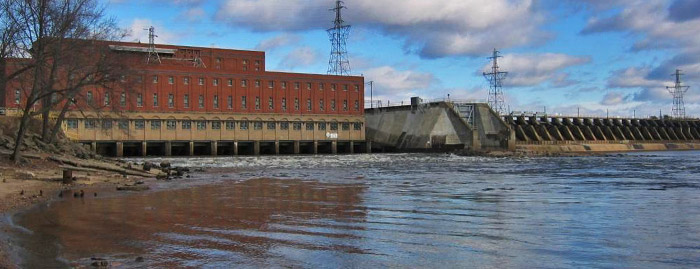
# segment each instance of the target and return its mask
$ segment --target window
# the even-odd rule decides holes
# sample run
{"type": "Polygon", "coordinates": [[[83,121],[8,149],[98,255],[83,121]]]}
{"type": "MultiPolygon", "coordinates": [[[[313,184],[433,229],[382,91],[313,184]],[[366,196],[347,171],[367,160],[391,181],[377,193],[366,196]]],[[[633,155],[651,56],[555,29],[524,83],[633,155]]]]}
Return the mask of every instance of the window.
{"type": "Polygon", "coordinates": [[[348,109],[348,102],[347,100],[343,100],[343,111],[347,111],[348,109]]]}
{"type": "Polygon", "coordinates": [[[308,98],[307,101],[307,110],[310,111],[312,110],[312,102],[310,98],[308,98]]]}
{"type": "Polygon", "coordinates": [[[299,99],[297,98],[295,98],[294,103],[295,111],[298,111],[299,109],[299,99]]]}
{"type": "Polygon", "coordinates": [[[306,127],[306,130],[313,131],[314,129],[314,123],[312,122],[307,122],[305,123],[306,127]]]}
{"type": "Polygon", "coordinates": [[[168,106],[169,108],[173,108],[174,106],[174,94],[169,94],[168,97],[168,106]]]}
{"type": "Polygon", "coordinates": [[[138,83],[142,83],[143,81],[143,76],[137,76],[137,81],[138,83]]]}
{"type": "Polygon", "coordinates": [[[331,90],[334,91],[336,90],[336,84],[331,84],[331,90]]]}
{"type": "Polygon", "coordinates": [[[176,121],[174,120],[167,120],[166,123],[166,128],[169,130],[175,130],[176,128],[176,121]]]}
{"type": "Polygon", "coordinates": [[[332,122],[330,125],[330,130],[338,130],[338,123],[336,122],[332,122]]]}
{"type": "Polygon", "coordinates": [[[212,80],[213,84],[213,86],[218,86],[219,84],[219,79],[216,78],[212,80]]]}
{"type": "Polygon", "coordinates": [[[349,85],[345,84],[343,86],[343,91],[348,91],[348,86],[349,85]]]}
{"type": "Polygon", "coordinates": [[[241,87],[247,87],[247,80],[241,80],[241,87]]]}
{"type": "Polygon", "coordinates": [[[289,128],[289,122],[281,122],[280,125],[280,129],[283,130],[288,130],[289,128]]]}
{"type": "Polygon", "coordinates": [[[205,79],[203,78],[199,78],[199,85],[204,85],[205,81],[205,79]]]}
{"type": "Polygon", "coordinates": [[[261,84],[260,80],[255,80],[255,87],[258,88],[262,85],[261,84]]]}
{"type": "Polygon", "coordinates": [[[362,126],[362,124],[358,122],[356,123],[354,123],[354,130],[361,130],[362,126]]]}
{"type": "Polygon", "coordinates": [[[204,108],[204,95],[199,95],[198,103],[199,107],[200,108],[204,108]]]}
{"type": "Polygon", "coordinates": [[[331,110],[334,111],[336,110],[336,103],[335,99],[332,99],[331,102],[331,110]]]}
{"type": "Polygon", "coordinates": [[[96,127],[96,123],[94,119],[85,119],[84,121],[84,125],[85,129],[94,129],[96,127]]]}
{"type": "Polygon", "coordinates": [[[138,107],[142,107],[143,105],[143,97],[141,93],[138,93],[137,96],[137,105],[138,107]]]}
{"type": "Polygon", "coordinates": [[[218,95],[214,95],[213,102],[214,108],[217,109],[219,108],[219,102],[218,95]]]}
{"type": "Polygon", "coordinates": [[[254,130],[262,130],[262,123],[261,121],[258,121],[254,122],[254,130]]]}
{"type": "Polygon", "coordinates": [[[184,77],[183,80],[184,85],[189,85],[190,79],[189,77],[184,77]]]}
{"type": "Polygon", "coordinates": [[[221,63],[221,58],[219,57],[216,58],[216,63],[221,63]]]}
{"type": "Polygon", "coordinates": [[[230,87],[231,86],[233,86],[233,79],[228,79],[227,85],[230,87]]]}
{"type": "Polygon", "coordinates": [[[86,98],[87,102],[88,105],[92,105],[93,101],[93,95],[92,91],[88,91],[86,94],[86,98]]]}
{"type": "Polygon", "coordinates": [[[281,87],[282,89],[286,89],[287,87],[287,82],[281,82],[281,87]]]}
{"type": "Polygon", "coordinates": [[[120,75],[120,80],[119,78],[120,82],[126,82],[126,76],[124,75],[120,75]]]}
{"type": "Polygon", "coordinates": [[[324,104],[324,100],[322,99],[320,99],[319,104],[319,109],[320,111],[324,111],[325,107],[324,104]]]}
{"type": "Polygon", "coordinates": [[[354,107],[355,111],[359,111],[359,100],[355,100],[354,103],[354,107]]]}
{"type": "Polygon", "coordinates": [[[301,122],[294,122],[293,125],[293,130],[301,130],[301,122]]]}
{"type": "Polygon", "coordinates": [[[318,130],[326,130],[326,123],[324,122],[319,122],[318,125],[318,130]]]}
{"type": "Polygon", "coordinates": [[[260,110],[260,97],[256,97],[255,100],[255,108],[256,110],[260,110]]]}
{"type": "Polygon", "coordinates": [[[196,122],[197,130],[206,130],[206,121],[198,121],[196,122]]]}
{"type": "Polygon", "coordinates": [[[187,130],[191,129],[191,121],[187,120],[184,121],[183,120],[181,124],[182,128],[183,129],[187,129],[187,130]]]}
{"type": "Polygon", "coordinates": [[[306,85],[306,89],[309,90],[313,89],[312,88],[312,83],[307,83],[306,85]]]}
{"type": "Polygon", "coordinates": [[[168,83],[170,84],[174,84],[174,77],[170,76],[168,79],[168,83]]]}
{"type": "Polygon", "coordinates": [[[296,90],[300,89],[300,83],[299,82],[295,82],[294,85],[294,89],[296,89],[296,90]]]}
{"type": "Polygon", "coordinates": [[[158,107],[158,95],[159,94],[155,93],[153,95],[153,105],[154,107],[158,107]]]}
{"type": "Polygon", "coordinates": [[[216,130],[220,130],[221,128],[221,122],[219,121],[212,121],[211,123],[212,129],[216,130]]]}
{"type": "Polygon", "coordinates": [[[282,104],[281,103],[282,107],[282,111],[286,111],[287,109],[286,98],[282,98],[281,102],[282,104]]]}
{"type": "Polygon", "coordinates": [[[276,128],[276,123],[274,122],[268,122],[267,125],[267,129],[270,130],[275,130],[276,128]]]}
{"type": "Polygon", "coordinates": [[[274,89],[274,81],[268,81],[268,88],[272,89],[273,87],[274,89]]]}
{"type": "Polygon", "coordinates": [[[342,130],[345,131],[349,130],[350,128],[349,126],[351,125],[348,123],[342,123],[342,130]]]}
{"type": "Polygon", "coordinates": [[[152,82],[154,83],[158,83],[158,77],[159,76],[155,75],[153,76],[152,77],[152,82]]]}
{"type": "Polygon", "coordinates": [[[274,110],[274,102],[273,97],[269,97],[268,104],[269,110],[274,110]]]}
{"type": "Polygon", "coordinates": [[[247,107],[247,97],[245,96],[241,96],[241,107],[244,109],[248,108],[247,107]]]}
{"type": "Polygon", "coordinates": [[[20,90],[15,90],[15,104],[20,104],[21,93],[20,90]]]}
{"type": "Polygon", "coordinates": [[[108,119],[104,119],[103,121],[102,119],[102,129],[111,129],[112,127],[112,120],[108,119]]]}
{"type": "Polygon", "coordinates": [[[229,109],[233,109],[233,98],[230,94],[227,98],[227,108],[229,109]]]}
{"type": "Polygon", "coordinates": [[[248,125],[249,125],[248,121],[241,121],[239,125],[241,130],[248,130],[248,125]]]}
{"type": "Polygon", "coordinates": [[[326,89],[325,88],[325,87],[324,83],[320,83],[319,85],[319,89],[322,90],[326,89]]]}
{"type": "Polygon", "coordinates": [[[256,60],[255,63],[256,67],[257,66],[261,65],[261,61],[260,60],[256,60]]]}
{"type": "Polygon", "coordinates": [[[360,87],[358,86],[360,85],[354,85],[354,89],[357,93],[358,92],[360,87]]]}
{"type": "Polygon", "coordinates": [[[228,130],[234,130],[235,128],[235,122],[233,121],[226,121],[225,126],[227,131],[228,130]]]}
{"type": "Polygon", "coordinates": [[[120,95],[120,105],[121,107],[125,107],[126,105],[126,96],[125,92],[122,92],[120,95]]]}
{"type": "Polygon", "coordinates": [[[183,103],[185,108],[189,108],[189,94],[185,94],[183,98],[183,103]]]}
{"type": "Polygon", "coordinates": [[[136,120],[134,121],[135,129],[140,130],[144,129],[145,127],[145,121],[143,120],[136,120]]]}
{"type": "Polygon", "coordinates": [[[242,60],[242,64],[244,65],[248,65],[248,60],[242,60]]]}
{"type": "Polygon", "coordinates": [[[78,127],[78,120],[76,119],[70,119],[66,120],[67,127],[70,129],[77,129],[78,127]]]}
{"type": "Polygon", "coordinates": [[[129,121],[127,120],[119,120],[118,123],[118,128],[122,130],[130,129],[129,128],[129,121]]]}
{"type": "Polygon", "coordinates": [[[154,130],[160,130],[161,128],[161,121],[159,120],[153,120],[149,121],[151,122],[151,129],[154,130]]]}
{"type": "Polygon", "coordinates": [[[109,106],[110,104],[110,95],[109,93],[105,93],[104,98],[104,104],[105,106],[109,106]]]}

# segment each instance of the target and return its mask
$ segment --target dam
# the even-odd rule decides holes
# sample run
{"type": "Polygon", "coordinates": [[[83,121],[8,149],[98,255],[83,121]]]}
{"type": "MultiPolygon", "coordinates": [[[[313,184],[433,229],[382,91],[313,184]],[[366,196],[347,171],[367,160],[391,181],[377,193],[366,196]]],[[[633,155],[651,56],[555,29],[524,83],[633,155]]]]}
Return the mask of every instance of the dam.
{"type": "Polygon", "coordinates": [[[502,151],[547,152],[601,152],[662,150],[700,149],[700,120],[695,119],[647,118],[615,118],[552,116],[541,114],[499,115],[484,103],[445,100],[441,101],[422,103],[419,98],[414,97],[409,105],[365,109],[366,136],[375,151],[394,152],[449,151],[458,150],[479,152],[502,151]]]}

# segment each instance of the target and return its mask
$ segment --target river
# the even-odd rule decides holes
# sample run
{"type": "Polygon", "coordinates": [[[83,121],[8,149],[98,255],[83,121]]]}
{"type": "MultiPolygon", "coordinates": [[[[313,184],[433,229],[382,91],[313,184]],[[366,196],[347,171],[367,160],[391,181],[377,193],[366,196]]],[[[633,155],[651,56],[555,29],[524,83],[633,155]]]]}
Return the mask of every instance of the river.
{"type": "Polygon", "coordinates": [[[185,158],[167,159],[176,166],[202,166],[208,170],[191,178],[155,184],[152,191],[129,194],[100,190],[96,198],[90,189],[84,199],[64,198],[15,215],[10,220],[16,227],[18,244],[24,248],[24,267],[44,267],[91,264],[91,257],[106,258],[115,267],[185,267],[252,268],[267,267],[338,268],[416,267],[423,268],[531,268],[591,267],[600,268],[639,267],[652,268],[700,266],[700,151],[642,153],[607,156],[532,158],[499,158],[465,157],[448,154],[399,154],[185,158]]]}

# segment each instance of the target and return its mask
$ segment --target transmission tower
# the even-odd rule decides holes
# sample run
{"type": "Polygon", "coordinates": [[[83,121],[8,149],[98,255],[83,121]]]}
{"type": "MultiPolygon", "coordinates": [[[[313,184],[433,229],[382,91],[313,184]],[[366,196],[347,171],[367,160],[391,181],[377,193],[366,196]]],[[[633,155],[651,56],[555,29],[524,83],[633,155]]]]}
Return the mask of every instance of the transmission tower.
{"type": "Polygon", "coordinates": [[[488,95],[488,104],[496,113],[501,114],[506,114],[504,96],[502,88],[502,81],[507,77],[507,72],[499,71],[498,58],[501,58],[499,50],[498,52],[494,47],[493,54],[489,59],[492,59],[492,63],[491,72],[488,73],[484,72],[483,74],[486,79],[489,83],[490,87],[488,95]]]}
{"type": "Polygon", "coordinates": [[[672,94],[673,98],[673,102],[672,115],[674,118],[678,118],[682,119],[686,117],[685,113],[685,109],[683,97],[688,90],[690,86],[683,86],[681,82],[681,77],[682,75],[681,70],[677,69],[675,73],[671,75],[675,77],[675,85],[672,87],[666,87],[668,91],[672,94]]]}
{"type": "Polygon", "coordinates": [[[341,11],[344,7],[342,1],[337,0],[334,8],[330,10],[335,12],[334,26],[327,30],[331,44],[331,50],[327,74],[332,75],[349,75],[350,69],[347,50],[346,46],[350,27],[350,25],[345,25],[342,16],[341,11]]]}
{"type": "Polygon", "coordinates": [[[147,64],[149,64],[153,61],[154,62],[161,63],[161,60],[156,50],[155,45],[155,37],[157,37],[157,35],[155,35],[155,29],[153,26],[143,30],[148,30],[149,34],[149,42],[148,53],[146,61],[147,64]]]}

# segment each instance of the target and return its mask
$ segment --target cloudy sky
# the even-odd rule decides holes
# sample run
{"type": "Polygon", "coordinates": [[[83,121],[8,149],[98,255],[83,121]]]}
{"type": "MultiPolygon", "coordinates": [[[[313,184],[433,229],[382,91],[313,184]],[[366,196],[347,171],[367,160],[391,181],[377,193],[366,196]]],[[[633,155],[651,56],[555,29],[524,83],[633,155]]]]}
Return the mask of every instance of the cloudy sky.
{"type": "MultiPolygon", "coordinates": [[[[501,67],[509,73],[504,89],[510,109],[516,111],[542,111],[546,108],[548,113],[575,114],[579,108],[582,114],[632,116],[670,114],[672,99],[665,86],[672,86],[672,74],[676,68],[683,69],[685,82],[691,87],[686,96],[686,108],[691,116],[700,117],[700,0],[345,0],[344,20],[352,26],[348,47],[352,72],[374,82],[374,98],[398,103],[415,95],[428,99],[450,96],[454,99],[486,99],[488,84],[481,75],[489,63],[487,58],[494,47],[502,51],[501,67]]],[[[334,5],[334,0],[104,0],[107,14],[114,17],[123,28],[132,30],[127,40],[147,41],[147,32],[142,29],[155,25],[159,43],[165,43],[267,51],[267,70],[313,73],[326,73],[330,46],[325,29],[331,27],[334,16],[328,9],[334,5]]]]}

